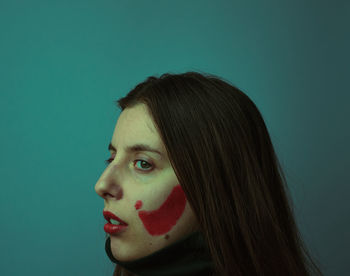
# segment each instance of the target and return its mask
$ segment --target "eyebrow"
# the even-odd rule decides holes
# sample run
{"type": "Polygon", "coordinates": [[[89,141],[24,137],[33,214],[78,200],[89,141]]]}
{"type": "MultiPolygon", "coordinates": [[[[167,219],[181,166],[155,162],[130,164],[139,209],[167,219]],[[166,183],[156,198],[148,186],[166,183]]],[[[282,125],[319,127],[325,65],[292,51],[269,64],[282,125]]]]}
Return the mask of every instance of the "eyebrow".
{"type": "MultiPolygon", "coordinates": [[[[128,152],[132,152],[145,151],[153,152],[159,154],[161,157],[162,155],[163,154],[159,151],[153,148],[148,145],[144,144],[136,144],[134,145],[128,146],[124,149],[128,152]]],[[[115,147],[110,143],[108,147],[108,150],[112,150],[116,152],[117,151],[115,147]]]]}

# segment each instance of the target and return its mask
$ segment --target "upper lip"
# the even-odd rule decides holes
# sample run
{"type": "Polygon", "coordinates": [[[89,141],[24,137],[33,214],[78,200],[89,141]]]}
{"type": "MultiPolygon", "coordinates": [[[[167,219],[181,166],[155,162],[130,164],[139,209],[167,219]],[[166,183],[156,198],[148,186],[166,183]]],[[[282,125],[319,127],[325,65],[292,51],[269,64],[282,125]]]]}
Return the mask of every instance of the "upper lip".
{"type": "Polygon", "coordinates": [[[120,223],[124,225],[129,225],[126,223],[121,219],[117,216],[111,212],[109,211],[105,211],[104,209],[103,214],[104,218],[110,223],[111,223],[110,219],[116,220],[120,222],[120,223]]]}

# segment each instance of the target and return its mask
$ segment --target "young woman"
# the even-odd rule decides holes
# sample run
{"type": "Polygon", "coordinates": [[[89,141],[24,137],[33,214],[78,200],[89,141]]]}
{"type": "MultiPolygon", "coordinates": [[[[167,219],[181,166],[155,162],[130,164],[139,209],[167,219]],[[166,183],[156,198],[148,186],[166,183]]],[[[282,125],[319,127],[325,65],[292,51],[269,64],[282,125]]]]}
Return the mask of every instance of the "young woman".
{"type": "Polygon", "coordinates": [[[192,72],[180,74],[164,74],[158,78],[153,76],[149,77],[116,102],[122,111],[118,119],[109,148],[111,155],[108,166],[96,183],[95,190],[104,200],[104,216],[108,222],[104,228],[108,234],[105,245],[106,252],[111,261],[117,264],[113,275],[203,275],[249,276],[254,275],[275,276],[287,275],[304,276],[313,273],[322,274],[310,256],[302,240],[295,221],[286,180],[273,147],[268,131],[259,110],[246,94],[217,76],[192,72]]]}

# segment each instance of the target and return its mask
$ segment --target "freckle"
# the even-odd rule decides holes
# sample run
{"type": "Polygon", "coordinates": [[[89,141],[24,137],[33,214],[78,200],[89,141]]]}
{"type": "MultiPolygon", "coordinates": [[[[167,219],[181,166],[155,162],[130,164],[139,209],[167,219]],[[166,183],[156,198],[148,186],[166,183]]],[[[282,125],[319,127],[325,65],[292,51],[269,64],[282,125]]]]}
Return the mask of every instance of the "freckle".
{"type": "Polygon", "coordinates": [[[135,209],[137,210],[141,208],[143,203],[142,202],[141,200],[138,200],[135,205],[135,209]]]}
{"type": "Polygon", "coordinates": [[[166,235],[165,238],[166,239],[168,240],[169,239],[169,235],[166,235]]]}

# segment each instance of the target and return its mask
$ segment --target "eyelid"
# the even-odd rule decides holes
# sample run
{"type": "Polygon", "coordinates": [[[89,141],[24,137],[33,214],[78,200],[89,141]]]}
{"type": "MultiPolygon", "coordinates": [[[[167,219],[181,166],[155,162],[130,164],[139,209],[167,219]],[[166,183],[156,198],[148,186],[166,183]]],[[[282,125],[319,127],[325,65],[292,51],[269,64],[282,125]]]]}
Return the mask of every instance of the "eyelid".
{"type": "MultiPolygon", "coordinates": [[[[139,169],[135,169],[141,173],[148,173],[153,171],[155,166],[152,161],[147,160],[143,159],[136,159],[134,160],[133,161],[133,165],[135,165],[135,163],[139,161],[143,161],[149,164],[151,169],[144,169],[146,170],[139,169]]],[[[107,166],[115,159],[111,157],[112,158],[110,158],[106,160],[105,161],[105,162],[107,166]]]]}
{"type": "Polygon", "coordinates": [[[153,163],[149,162],[146,160],[141,159],[137,159],[133,161],[134,166],[137,162],[141,161],[145,162],[150,165],[150,167],[146,169],[140,169],[136,168],[136,170],[141,172],[142,173],[146,173],[150,172],[154,170],[154,166],[153,163]]]}

